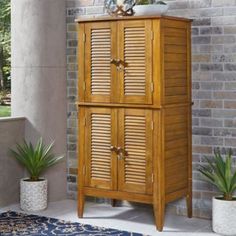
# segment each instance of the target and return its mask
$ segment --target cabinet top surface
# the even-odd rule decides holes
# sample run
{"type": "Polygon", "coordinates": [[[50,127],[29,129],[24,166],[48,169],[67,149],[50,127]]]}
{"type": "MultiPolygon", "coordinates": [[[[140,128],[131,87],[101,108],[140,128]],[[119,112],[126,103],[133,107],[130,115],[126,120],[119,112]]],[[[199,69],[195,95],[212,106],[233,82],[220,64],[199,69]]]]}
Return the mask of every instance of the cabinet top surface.
{"type": "Polygon", "coordinates": [[[75,21],[75,22],[80,23],[90,22],[101,21],[115,21],[124,20],[128,20],[151,19],[167,19],[172,20],[185,21],[190,22],[193,20],[191,19],[184,18],[180,17],[168,16],[152,15],[154,16],[125,16],[121,17],[103,16],[83,17],[77,18],[75,21]]]}

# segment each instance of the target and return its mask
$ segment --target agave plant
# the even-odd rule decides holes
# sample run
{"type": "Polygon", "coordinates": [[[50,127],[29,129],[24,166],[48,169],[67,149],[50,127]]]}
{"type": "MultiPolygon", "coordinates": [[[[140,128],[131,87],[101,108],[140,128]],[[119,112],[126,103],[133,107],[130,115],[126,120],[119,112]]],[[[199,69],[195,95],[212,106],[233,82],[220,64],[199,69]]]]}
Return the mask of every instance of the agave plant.
{"type": "Polygon", "coordinates": [[[211,159],[205,157],[205,159],[208,164],[207,166],[203,165],[200,166],[199,171],[203,174],[207,181],[213,184],[223,195],[223,199],[226,200],[233,200],[233,194],[236,189],[236,170],[233,170],[232,165],[232,150],[229,150],[224,159],[222,156],[219,149],[216,149],[214,153],[214,157],[211,159]]]}
{"type": "Polygon", "coordinates": [[[34,147],[31,142],[27,143],[24,139],[23,144],[17,144],[16,146],[16,150],[12,149],[10,149],[11,154],[18,160],[20,164],[26,168],[30,175],[30,181],[39,181],[41,173],[50,167],[54,165],[60,161],[64,156],[56,156],[52,153],[52,149],[54,144],[54,142],[47,146],[43,144],[42,138],[40,138],[34,147]]]}

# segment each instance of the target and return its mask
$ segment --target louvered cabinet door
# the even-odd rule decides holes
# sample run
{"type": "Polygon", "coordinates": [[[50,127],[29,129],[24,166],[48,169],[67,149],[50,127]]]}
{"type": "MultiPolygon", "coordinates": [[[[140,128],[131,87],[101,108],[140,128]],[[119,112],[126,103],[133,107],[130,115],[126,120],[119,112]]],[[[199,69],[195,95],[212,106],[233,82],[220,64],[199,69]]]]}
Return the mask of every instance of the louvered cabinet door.
{"type": "Polygon", "coordinates": [[[85,136],[85,161],[86,169],[85,186],[94,187],[104,189],[110,189],[108,190],[116,189],[117,183],[117,157],[115,153],[111,151],[111,145],[116,145],[117,137],[116,133],[117,117],[115,109],[105,108],[87,108],[85,114],[86,119],[85,136]]]}
{"type": "Polygon", "coordinates": [[[120,191],[135,192],[137,193],[150,194],[152,193],[152,131],[152,111],[148,110],[134,109],[119,109],[119,133],[118,144],[122,149],[123,152],[118,159],[118,178],[119,180],[118,187],[120,191]]]}
{"type": "Polygon", "coordinates": [[[152,20],[140,20],[138,21],[120,21],[118,24],[118,47],[119,53],[118,57],[122,60],[121,61],[120,69],[118,73],[120,89],[120,103],[152,104],[152,94],[153,90],[152,75],[152,20]]]}
{"type": "Polygon", "coordinates": [[[116,86],[115,82],[116,70],[116,66],[111,63],[111,59],[116,59],[116,24],[112,22],[96,22],[85,24],[85,33],[84,37],[85,45],[85,67],[84,71],[85,77],[84,85],[79,86],[84,86],[85,92],[85,102],[112,102],[115,97],[116,86]]]}

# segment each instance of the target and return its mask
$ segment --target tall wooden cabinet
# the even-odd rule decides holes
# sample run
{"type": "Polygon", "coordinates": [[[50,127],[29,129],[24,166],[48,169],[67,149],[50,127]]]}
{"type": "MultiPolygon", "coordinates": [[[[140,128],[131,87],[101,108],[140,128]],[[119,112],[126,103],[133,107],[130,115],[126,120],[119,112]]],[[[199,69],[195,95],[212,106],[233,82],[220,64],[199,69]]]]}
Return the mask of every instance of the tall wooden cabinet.
{"type": "Polygon", "coordinates": [[[78,216],[83,217],[84,200],[85,196],[103,197],[153,204],[157,229],[162,231],[164,222],[164,210],[167,203],[186,196],[189,218],[192,214],[191,126],[191,44],[190,39],[191,21],[183,18],[150,16],[151,17],[133,17],[78,19],[78,61],[79,65],[78,74],[79,137],[78,208],[78,216]]]}

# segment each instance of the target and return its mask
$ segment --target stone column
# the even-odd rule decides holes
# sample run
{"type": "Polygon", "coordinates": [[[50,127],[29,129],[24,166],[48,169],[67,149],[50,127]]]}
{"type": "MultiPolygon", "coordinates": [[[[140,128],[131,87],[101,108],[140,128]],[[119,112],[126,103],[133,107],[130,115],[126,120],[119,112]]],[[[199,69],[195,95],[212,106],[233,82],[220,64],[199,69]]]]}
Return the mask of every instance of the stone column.
{"type": "MultiPolygon", "coordinates": [[[[35,142],[38,138],[42,136],[46,144],[55,140],[55,145],[54,152],[60,154],[66,154],[66,29],[65,0],[11,0],[12,10],[12,117],[21,116],[26,117],[25,136],[28,141],[35,142]]],[[[61,199],[66,197],[66,157],[64,161],[48,170],[45,175],[49,182],[49,200],[53,201],[61,199]]]]}

